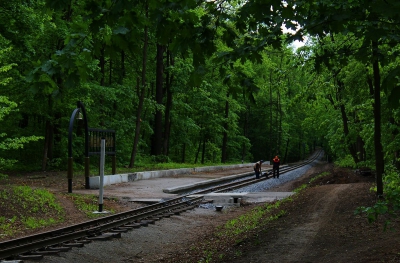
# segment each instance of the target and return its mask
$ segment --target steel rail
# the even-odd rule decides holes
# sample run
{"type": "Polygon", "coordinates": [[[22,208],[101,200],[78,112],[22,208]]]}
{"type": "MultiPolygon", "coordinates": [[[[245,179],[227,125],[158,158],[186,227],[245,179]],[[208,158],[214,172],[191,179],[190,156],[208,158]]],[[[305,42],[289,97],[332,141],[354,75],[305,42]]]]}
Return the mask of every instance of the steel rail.
{"type": "MultiPolygon", "coordinates": [[[[266,180],[270,179],[272,178],[267,176],[272,173],[272,169],[268,170],[267,169],[267,174],[265,178],[264,179],[262,175],[260,179],[258,179],[254,178],[254,175],[251,175],[252,178],[246,179],[244,179],[240,181],[235,181],[215,186],[194,192],[191,194],[194,195],[203,194],[211,192],[224,192],[233,190],[237,189],[266,180]]],[[[295,170],[308,164],[313,162],[313,161],[317,160],[322,153],[322,151],[318,151],[306,161],[292,166],[288,166],[284,168],[280,169],[280,174],[282,174],[295,170]]],[[[246,177],[250,177],[248,174],[247,176],[243,176],[246,177]]]]}
{"type": "Polygon", "coordinates": [[[61,244],[75,240],[101,235],[105,232],[152,217],[153,216],[162,216],[167,213],[173,212],[174,210],[191,209],[195,207],[194,204],[199,203],[202,199],[202,197],[197,197],[177,203],[170,204],[167,206],[154,206],[150,210],[148,205],[146,210],[138,208],[145,211],[139,213],[135,210],[133,210],[102,218],[56,230],[30,236],[0,243],[0,259],[14,258],[18,258],[19,255],[31,252],[37,253],[39,249],[61,244]]]}
{"type": "MultiPolygon", "coordinates": [[[[95,237],[122,227],[130,224],[139,222],[155,216],[163,217],[163,214],[173,213],[173,211],[181,211],[191,209],[197,206],[203,198],[202,194],[213,192],[225,192],[231,190],[236,189],[265,180],[270,179],[267,174],[266,178],[256,179],[247,179],[237,182],[231,182],[178,197],[163,202],[116,214],[105,217],[92,220],[51,231],[11,240],[10,241],[0,242],[0,260],[5,259],[15,259],[22,255],[46,254],[42,250],[53,246],[61,246],[58,251],[55,247],[52,252],[62,251],[62,246],[69,242],[77,243],[87,241],[88,237],[95,237]]],[[[288,167],[282,168],[279,174],[282,174],[297,169],[312,162],[318,158],[322,151],[319,151],[308,160],[300,164],[288,167]]]]}

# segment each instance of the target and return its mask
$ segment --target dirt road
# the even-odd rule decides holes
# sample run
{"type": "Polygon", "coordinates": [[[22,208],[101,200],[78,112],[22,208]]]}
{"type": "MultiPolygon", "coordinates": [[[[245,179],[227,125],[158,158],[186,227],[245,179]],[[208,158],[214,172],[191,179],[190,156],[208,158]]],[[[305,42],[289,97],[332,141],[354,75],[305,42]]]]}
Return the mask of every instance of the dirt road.
{"type": "MultiPolygon", "coordinates": [[[[213,257],[211,262],[255,263],[278,262],[400,262],[400,250],[399,219],[392,220],[392,226],[397,230],[383,232],[382,219],[379,224],[369,224],[366,217],[354,214],[355,209],[360,206],[372,206],[375,200],[375,194],[369,191],[374,182],[374,178],[357,175],[352,170],[335,168],[330,164],[322,163],[308,171],[306,175],[295,181],[281,186],[274,190],[290,191],[305,183],[308,183],[311,178],[325,171],[329,172],[329,175],[312,183],[309,188],[297,195],[292,202],[287,202],[280,208],[287,213],[278,219],[264,225],[252,233],[248,233],[245,239],[239,243],[232,242],[219,250],[225,252],[223,257],[213,257]]],[[[203,262],[200,255],[192,255],[185,257],[174,257],[166,262],[203,262]]],[[[212,234],[198,239],[196,251],[207,251],[207,241],[219,238],[212,234]]],[[[183,255],[185,250],[182,250],[176,254],[183,255]]]]}

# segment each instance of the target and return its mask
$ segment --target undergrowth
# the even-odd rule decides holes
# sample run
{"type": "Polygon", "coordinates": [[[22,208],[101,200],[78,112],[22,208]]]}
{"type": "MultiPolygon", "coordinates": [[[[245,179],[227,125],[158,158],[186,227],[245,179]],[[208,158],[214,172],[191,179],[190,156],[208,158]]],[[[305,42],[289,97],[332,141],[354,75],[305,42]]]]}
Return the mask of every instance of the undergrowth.
{"type": "MultiPolygon", "coordinates": [[[[383,177],[383,189],[384,197],[378,198],[376,203],[372,206],[368,207],[362,206],[357,208],[354,213],[359,214],[364,213],[367,217],[369,222],[372,223],[377,222],[380,217],[384,220],[383,230],[387,230],[389,228],[393,228],[392,223],[392,219],[400,217],[400,180],[399,171],[393,166],[385,166],[385,173],[383,177]]],[[[375,186],[370,190],[375,193],[377,192],[377,187],[375,186]]]]}
{"type": "MultiPolygon", "coordinates": [[[[99,217],[104,216],[104,214],[94,213],[98,211],[99,211],[99,198],[94,195],[86,195],[72,194],[68,194],[67,197],[68,198],[73,201],[74,204],[76,208],[84,213],[85,213],[88,218],[95,218],[99,217]]],[[[108,210],[102,212],[105,212],[113,213],[116,212],[112,209],[108,210]]]]}
{"type": "MultiPolygon", "coordinates": [[[[23,232],[28,229],[36,229],[60,223],[65,221],[65,210],[58,201],[55,195],[47,190],[38,188],[34,189],[28,186],[8,186],[0,191],[0,240],[6,238],[13,237],[23,232]]],[[[93,195],[87,195],[69,194],[64,197],[72,200],[76,208],[81,211],[89,218],[94,218],[104,216],[107,214],[94,213],[99,210],[99,201],[97,197],[93,195]]],[[[113,213],[116,212],[112,209],[103,212],[113,213]]]]}
{"type": "Polygon", "coordinates": [[[34,229],[50,225],[64,221],[65,212],[52,193],[44,189],[33,189],[27,186],[15,186],[13,187],[6,188],[0,191],[0,207],[2,212],[0,218],[0,239],[6,237],[11,236],[22,231],[25,229],[34,229]]]}

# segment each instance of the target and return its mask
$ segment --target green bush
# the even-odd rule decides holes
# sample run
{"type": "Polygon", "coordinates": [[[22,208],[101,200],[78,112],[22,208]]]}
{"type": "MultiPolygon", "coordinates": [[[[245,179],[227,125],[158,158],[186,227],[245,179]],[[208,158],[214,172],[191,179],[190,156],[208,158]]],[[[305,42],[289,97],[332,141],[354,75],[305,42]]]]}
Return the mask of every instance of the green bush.
{"type": "MultiPolygon", "coordinates": [[[[380,198],[373,206],[369,207],[362,206],[356,209],[355,214],[365,213],[370,223],[376,222],[380,216],[385,216],[384,227],[385,231],[391,223],[391,218],[395,218],[399,217],[400,207],[400,177],[399,172],[394,166],[390,165],[385,167],[386,171],[383,178],[383,186],[384,198],[380,198]]],[[[375,192],[377,191],[376,186],[370,189],[375,192]]]]}
{"type": "Polygon", "coordinates": [[[356,168],[356,164],[353,159],[351,155],[347,155],[342,158],[339,157],[335,162],[335,164],[341,167],[356,168]]]}

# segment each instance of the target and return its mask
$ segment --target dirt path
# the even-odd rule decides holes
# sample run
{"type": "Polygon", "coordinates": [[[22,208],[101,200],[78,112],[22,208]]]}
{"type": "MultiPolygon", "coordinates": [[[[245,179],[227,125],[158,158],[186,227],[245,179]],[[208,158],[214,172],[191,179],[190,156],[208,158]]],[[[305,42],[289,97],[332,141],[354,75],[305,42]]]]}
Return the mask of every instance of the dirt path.
{"type": "MultiPolygon", "coordinates": [[[[400,219],[392,219],[392,225],[397,231],[383,231],[382,219],[379,224],[369,224],[365,216],[356,215],[354,212],[358,206],[372,206],[375,201],[375,194],[369,190],[374,183],[375,178],[359,176],[349,169],[334,168],[331,164],[322,163],[311,169],[303,176],[297,180],[284,184],[272,190],[277,191],[289,191],[295,189],[300,185],[309,183],[311,178],[323,172],[329,172],[329,175],[310,183],[308,188],[295,196],[292,201],[283,203],[280,207],[286,214],[248,234],[246,238],[238,243],[234,241],[224,247],[219,247],[220,254],[214,256],[210,262],[239,263],[257,263],[274,262],[278,263],[305,262],[325,262],[329,263],[348,262],[400,262],[400,237],[399,233],[400,225],[400,219]]],[[[187,251],[177,249],[176,255],[158,262],[177,262],[192,263],[207,262],[200,256],[192,253],[184,256],[187,251]]],[[[206,235],[199,235],[196,242],[199,251],[208,251],[210,242],[218,237],[210,233],[206,235]]]]}
{"type": "Polygon", "coordinates": [[[289,221],[292,223],[283,223],[279,222],[275,225],[276,229],[268,234],[261,246],[257,250],[249,252],[246,257],[231,262],[241,262],[245,263],[254,262],[307,262],[310,254],[314,253],[315,247],[313,246],[317,235],[327,227],[329,228],[332,220],[334,220],[334,212],[339,204],[339,196],[344,194],[351,187],[348,185],[334,185],[326,187],[320,187],[314,193],[312,198],[307,206],[302,206],[305,211],[301,216],[291,215],[297,217],[289,221]]]}
{"type": "MultiPolygon", "coordinates": [[[[244,263],[279,262],[400,262],[400,254],[399,219],[392,219],[392,226],[397,230],[383,232],[382,221],[378,224],[369,224],[366,217],[354,214],[355,209],[360,206],[372,206],[375,200],[374,194],[370,190],[372,178],[355,178],[355,182],[349,179],[354,175],[342,170],[333,173],[341,172],[350,182],[344,183],[338,180],[339,184],[325,184],[321,182],[300,194],[294,201],[282,209],[287,210],[287,214],[270,224],[253,238],[246,241],[242,246],[242,256],[238,258],[230,258],[221,262],[244,263]]],[[[328,178],[324,181],[335,181],[335,178],[328,178]]]]}
{"type": "Polygon", "coordinates": [[[312,248],[312,244],[316,236],[321,229],[329,224],[332,219],[332,215],[335,208],[338,204],[338,196],[350,186],[347,185],[338,185],[330,189],[323,189],[324,191],[319,192],[317,197],[318,201],[312,207],[308,214],[301,223],[301,225],[296,224],[291,228],[282,231],[272,247],[268,256],[276,255],[273,247],[282,246],[289,253],[282,254],[276,259],[280,262],[293,262],[304,257],[304,255],[307,255],[312,248]]]}

